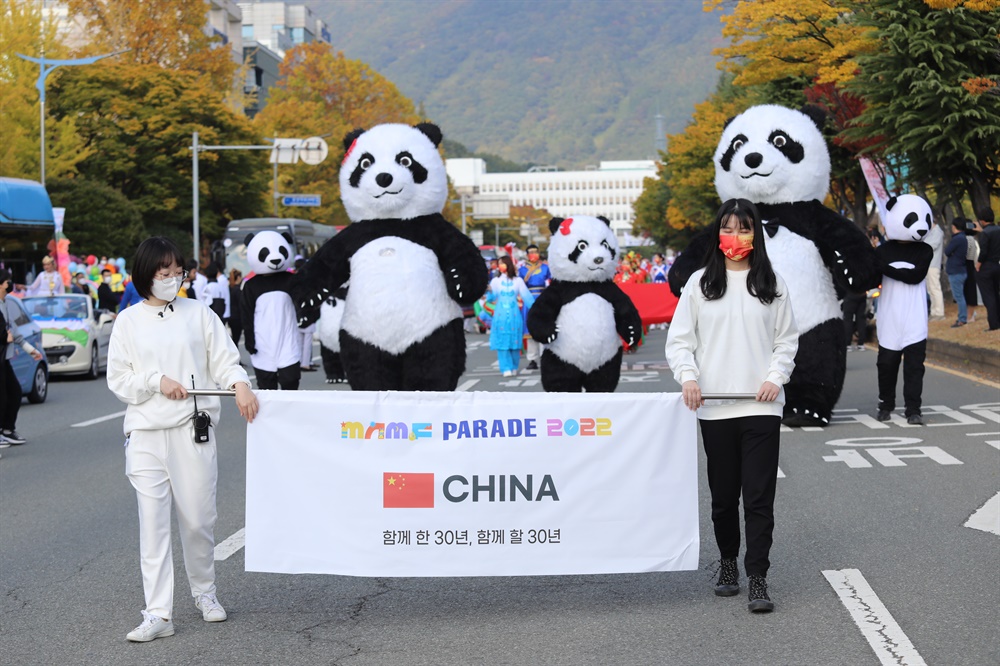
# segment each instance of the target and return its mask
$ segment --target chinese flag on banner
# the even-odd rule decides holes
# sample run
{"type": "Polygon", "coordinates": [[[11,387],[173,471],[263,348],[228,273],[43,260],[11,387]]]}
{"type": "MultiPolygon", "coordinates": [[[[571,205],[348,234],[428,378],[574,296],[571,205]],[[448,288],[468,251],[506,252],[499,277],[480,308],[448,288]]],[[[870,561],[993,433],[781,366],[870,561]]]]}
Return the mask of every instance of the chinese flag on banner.
{"type": "Polygon", "coordinates": [[[383,508],[434,508],[434,473],[383,473],[383,508]]]}

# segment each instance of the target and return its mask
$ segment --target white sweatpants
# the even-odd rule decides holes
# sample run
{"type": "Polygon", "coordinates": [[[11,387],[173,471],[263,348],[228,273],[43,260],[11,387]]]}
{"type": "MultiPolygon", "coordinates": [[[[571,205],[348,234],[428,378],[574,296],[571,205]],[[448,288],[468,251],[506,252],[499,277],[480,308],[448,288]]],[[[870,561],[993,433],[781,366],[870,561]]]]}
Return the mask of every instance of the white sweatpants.
{"type": "Polygon", "coordinates": [[[542,344],[533,339],[528,339],[526,346],[526,358],[529,363],[533,361],[539,364],[541,353],[544,348],[542,344]]]}
{"type": "Polygon", "coordinates": [[[194,443],[192,423],[174,428],[162,430],[138,430],[132,432],[126,450],[126,473],[137,494],[139,516],[141,568],[147,613],[169,619],[172,615],[174,576],[171,536],[171,504],[176,506],[185,568],[193,597],[215,593],[214,546],[214,527],[216,520],[217,453],[214,430],[210,428],[210,441],[203,444],[194,443]]]}

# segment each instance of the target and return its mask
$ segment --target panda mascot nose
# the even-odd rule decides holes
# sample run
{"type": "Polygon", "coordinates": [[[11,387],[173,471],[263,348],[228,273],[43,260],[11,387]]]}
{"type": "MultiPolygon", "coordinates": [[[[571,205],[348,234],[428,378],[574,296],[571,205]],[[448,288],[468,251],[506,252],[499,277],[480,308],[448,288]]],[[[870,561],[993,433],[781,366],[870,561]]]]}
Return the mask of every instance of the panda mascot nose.
{"type": "Polygon", "coordinates": [[[762,163],[763,159],[762,155],[759,153],[753,152],[755,153],[750,153],[745,156],[744,161],[747,166],[751,168],[757,168],[762,163]]]}
{"type": "Polygon", "coordinates": [[[375,179],[378,185],[383,188],[388,187],[392,183],[393,179],[392,175],[388,173],[383,172],[378,174],[375,179]]]}
{"type": "Polygon", "coordinates": [[[597,256],[599,257],[595,257],[593,261],[594,261],[595,264],[599,264],[603,263],[604,259],[603,257],[597,256]]]}

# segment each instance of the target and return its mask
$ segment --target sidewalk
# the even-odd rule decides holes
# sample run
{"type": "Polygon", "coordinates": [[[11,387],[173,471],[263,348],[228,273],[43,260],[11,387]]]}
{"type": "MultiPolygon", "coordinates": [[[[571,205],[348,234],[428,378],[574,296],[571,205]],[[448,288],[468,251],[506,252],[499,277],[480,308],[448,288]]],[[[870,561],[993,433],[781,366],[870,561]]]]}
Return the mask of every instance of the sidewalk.
{"type": "Polygon", "coordinates": [[[996,382],[1000,382],[1000,331],[987,331],[986,310],[982,305],[975,307],[975,320],[960,328],[950,328],[957,318],[957,305],[953,303],[946,303],[944,321],[929,321],[929,337],[927,351],[928,362],[975,375],[996,382]]]}

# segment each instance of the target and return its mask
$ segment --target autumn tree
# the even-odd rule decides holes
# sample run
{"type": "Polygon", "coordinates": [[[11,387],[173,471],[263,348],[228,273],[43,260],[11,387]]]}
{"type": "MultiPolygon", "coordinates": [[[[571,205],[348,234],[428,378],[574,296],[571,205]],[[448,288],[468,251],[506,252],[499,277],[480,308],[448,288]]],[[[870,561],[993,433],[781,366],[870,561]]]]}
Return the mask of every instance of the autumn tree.
{"type": "Polygon", "coordinates": [[[209,76],[215,89],[231,94],[235,82],[234,77],[238,66],[231,56],[229,47],[221,48],[221,39],[204,31],[208,18],[208,3],[188,0],[64,0],[70,15],[81,21],[85,25],[90,41],[82,52],[89,54],[129,49],[122,57],[125,62],[144,65],[155,64],[165,68],[195,72],[209,76]]]}
{"type": "MultiPolygon", "coordinates": [[[[5,0],[0,6],[0,125],[3,129],[3,139],[0,143],[0,175],[38,180],[40,176],[40,100],[35,84],[39,74],[39,65],[19,58],[17,54],[35,57],[68,57],[58,39],[54,22],[43,17],[40,3],[34,0],[5,0]]],[[[77,135],[75,121],[72,117],[52,118],[47,108],[46,123],[46,176],[56,178],[75,173],[76,164],[88,156],[89,152],[77,135]]],[[[56,70],[47,80],[48,87],[64,70],[56,70]]]]}
{"type": "MultiPolygon", "coordinates": [[[[155,64],[113,64],[69,69],[50,90],[53,113],[57,118],[73,116],[86,147],[95,151],[78,165],[80,175],[118,190],[139,208],[146,231],[173,237],[188,248],[192,226],[192,133],[198,131],[202,144],[247,145],[259,143],[246,118],[231,111],[206,77],[192,73],[167,70],[155,64]]],[[[219,237],[229,219],[257,216],[265,209],[262,197],[269,171],[262,156],[251,151],[207,151],[200,154],[200,227],[205,238],[219,237]]]]}
{"type": "Polygon", "coordinates": [[[91,181],[82,177],[49,180],[47,186],[53,206],[66,208],[64,231],[66,236],[71,242],[71,254],[93,254],[99,256],[131,257],[137,246],[147,235],[139,208],[118,191],[102,183],[91,181]]]}
{"type": "Polygon", "coordinates": [[[339,198],[339,170],[343,151],[342,138],[353,128],[368,128],[381,123],[396,122],[412,124],[420,122],[412,102],[400,93],[393,84],[362,62],[346,58],[342,52],[334,52],[327,43],[313,42],[299,45],[290,51],[281,65],[279,82],[270,92],[268,104],[254,119],[254,126],[260,136],[298,137],[325,136],[330,146],[330,157],[318,166],[300,164],[280,167],[280,188],[282,192],[322,194],[323,205],[295,214],[332,225],[345,225],[349,223],[339,198]]]}
{"type": "Polygon", "coordinates": [[[906,166],[908,179],[915,183],[937,183],[948,192],[958,211],[962,209],[961,200],[966,192],[975,208],[989,206],[991,193],[996,195],[1000,182],[1000,94],[975,94],[965,86],[972,79],[1000,82],[1000,40],[1000,8],[991,0],[959,2],[908,0],[870,0],[858,14],[858,23],[878,35],[878,50],[857,59],[861,71],[847,88],[867,103],[848,135],[855,140],[874,139],[872,148],[897,157],[906,166]]]}

